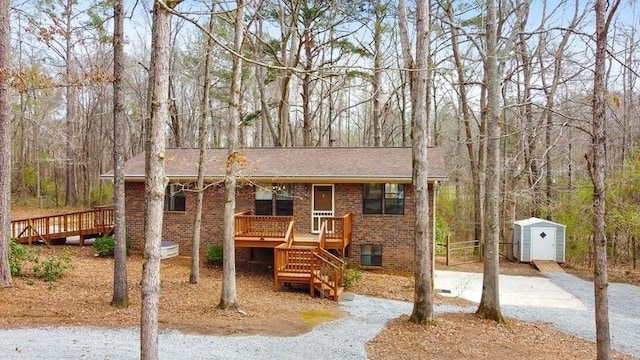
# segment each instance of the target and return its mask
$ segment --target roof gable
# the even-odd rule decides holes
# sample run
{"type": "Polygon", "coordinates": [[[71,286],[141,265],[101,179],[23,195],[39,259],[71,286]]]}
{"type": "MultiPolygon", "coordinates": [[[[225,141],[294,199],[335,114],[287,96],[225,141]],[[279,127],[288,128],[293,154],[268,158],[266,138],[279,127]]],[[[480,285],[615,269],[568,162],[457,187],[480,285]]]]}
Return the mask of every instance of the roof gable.
{"type": "MultiPolygon", "coordinates": [[[[239,151],[247,162],[240,168],[239,176],[256,181],[300,182],[308,181],[350,182],[392,181],[410,183],[412,176],[412,154],[410,148],[386,148],[380,147],[352,148],[290,147],[280,148],[246,148],[239,151]]],[[[199,149],[179,149],[169,148],[165,154],[165,173],[171,180],[187,180],[196,179],[199,149]]],[[[205,178],[211,180],[224,178],[227,149],[207,149],[205,153],[205,178]]],[[[446,178],[447,174],[442,150],[438,148],[429,148],[428,155],[429,178],[435,180],[446,178]]],[[[145,178],[144,152],[127,161],[124,168],[125,178],[130,181],[141,180],[145,178]]],[[[102,177],[111,177],[114,172],[109,172],[102,177]]]]}

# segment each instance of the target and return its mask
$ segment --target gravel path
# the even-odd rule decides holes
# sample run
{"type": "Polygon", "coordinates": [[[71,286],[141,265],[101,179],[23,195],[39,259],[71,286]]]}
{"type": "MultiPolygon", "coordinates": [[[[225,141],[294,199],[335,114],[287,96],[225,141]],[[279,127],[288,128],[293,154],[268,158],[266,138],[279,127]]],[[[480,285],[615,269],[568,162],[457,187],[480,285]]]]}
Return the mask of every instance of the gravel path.
{"type": "MultiPolygon", "coordinates": [[[[160,349],[161,359],[270,359],[276,357],[280,359],[366,359],[365,343],[381,331],[388,320],[411,312],[412,303],[357,296],[353,301],[344,301],[340,304],[352,315],[334,322],[318,326],[311,332],[295,337],[249,336],[211,336],[184,334],[176,331],[163,332],[160,337],[160,349]]],[[[138,329],[113,329],[78,327],[66,328],[52,328],[0,330],[0,358],[23,359],[137,359],[139,355],[138,329]]],[[[588,339],[595,339],[593,307],[593,284],[568,274],[552,274],[548,277],[557,285],[568,291],[585,304],[588,310],[579,310],[529,306],[502,305],[504,315],[531,321],[542,321],[552,323],[567,332],[588,339]]],[[[640,287],[621,284],[611,284],[609,288],[612,341],[614,348],[640,358],[640,309],[637,305],[640,298],[640,287]]],[[[476,309],[448,306],[438,306],[435,312],[472,311],[476,309]]]]}
{"type": "MultiPolygon", "coordinates": [[[[353,301],[343,301],[342,306],[352,315],[331,323],[318,326],[311,332],[295,337],[251,336],[210,336],[186,334],[175,331],[163,332],[160,336],[160,359],[269,359],[276,358],[284,360],[289,359],[366,359],[365,343],[381,331],[387,321],[411,311],[412,304],[405,302],[386,300],[357,295],[353,301]]],[[[67,328],[13,329],[0,331],[0,358],[25,359],[137,359],[139,355],[138,329],[108,329],[79,327],[81,328],[67,328]]],[[[459,311],[463,309],[449,306],[438,307],[438,312],[459,311]]]]}

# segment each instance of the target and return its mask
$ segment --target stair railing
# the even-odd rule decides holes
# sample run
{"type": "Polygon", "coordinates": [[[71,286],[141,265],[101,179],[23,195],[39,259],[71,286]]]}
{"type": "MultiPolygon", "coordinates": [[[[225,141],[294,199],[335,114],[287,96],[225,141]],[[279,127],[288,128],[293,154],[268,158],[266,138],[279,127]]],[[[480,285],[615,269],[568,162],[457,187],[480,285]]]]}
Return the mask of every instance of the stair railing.
{"type": "Polygon", "coordinates": [[[345,265],[344,261],[327,250],[325,249],[319,249],[316,253],[318,257],[320,257],[325,261],[331,264],[332,268],[335,268],[339,270],[334,280],[337,286],[344,286],[344,269],[345,265]]]}
{"type": "Polygon", "coordinates": [[[335,300],[338,296],[338,288],[341,287],[342,277],[342,268],[338,266],[328,259],[324,257],[323,249],[319,249],[319,252],[314,252],[313,257],[314,257],[313,262],[315,265],[316,270],[312,272],[313,284],[320,284],[319,288],[321,296],[325,296],[324,289],[329,289],[335,300]]]}

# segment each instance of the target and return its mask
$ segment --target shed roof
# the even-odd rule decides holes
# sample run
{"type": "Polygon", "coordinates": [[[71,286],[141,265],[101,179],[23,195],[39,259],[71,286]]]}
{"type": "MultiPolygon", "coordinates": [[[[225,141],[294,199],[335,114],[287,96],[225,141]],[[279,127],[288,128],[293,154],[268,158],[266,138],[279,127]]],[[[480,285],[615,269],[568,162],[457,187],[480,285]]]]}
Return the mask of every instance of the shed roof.
{"type": "Polygon", "coordinates": [[[525,226],[532,225],[540,223],[544,223],[550,225],[566,227],[566,225],[565,225],[548,220],[535,217],[531,217],[531,218],[515,221],[514,223],[521,226],[525,226]]]}
{"type": "MultiPolygon", "coordinates": [[[[255,181],[348,183],[389,182],[410,183],[412,178],[412,155],[411,148],[402,147],[352,147],[348,148],[322,147],[282,147],[280,148],[246,148],[240,150],[240,154],[246,159],[246,163],[241,167],[239,176],[255,181]]],[[[165,174],[172,180],[196,180],[199,149],[182,149],[168,148],[165,154],[165,174]]],[[[224,178],[227,149],[207,149],[205,153],[206,162],[204,172],[206,180],[215,180],[224,178]]],[[[446,178],[447,174],[443,152],[441,148],[428,148],[428,178],[432,181],[446,178]]],[[[145,154],[141,153],[126,162],[124,172],[126,181],[142,181],[145,177],[145,154]]],[[[102,175],[103,179],[113,177],[113,170],[102,175]]]]}

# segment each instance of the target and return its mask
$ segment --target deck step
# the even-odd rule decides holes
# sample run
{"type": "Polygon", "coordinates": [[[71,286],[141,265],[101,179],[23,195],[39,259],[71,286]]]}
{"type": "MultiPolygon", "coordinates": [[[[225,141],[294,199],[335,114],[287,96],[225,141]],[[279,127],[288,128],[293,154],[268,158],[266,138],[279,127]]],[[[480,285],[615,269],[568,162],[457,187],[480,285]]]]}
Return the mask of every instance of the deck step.
{"type": "MultiPolygon", "coordinates": [[[[344,287],[340,286],[341,287],[337,287],[336,291],[334,293],[334,289],[330,286],[326,284],[322,283],[317,279],[315,280],[314,281],[314,285],[315,289],[321,292],[322,296],[338,301],[340,296],[343,292],[344,291],[344,287]]],[[[331,285],[333,285],[333,282],[330,282],[331,285]]]]}

